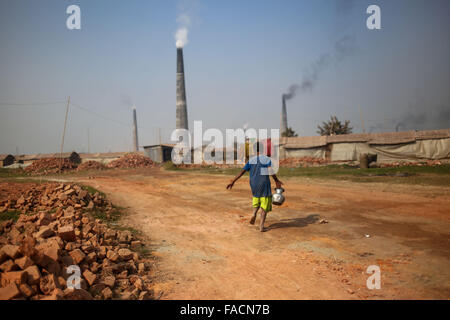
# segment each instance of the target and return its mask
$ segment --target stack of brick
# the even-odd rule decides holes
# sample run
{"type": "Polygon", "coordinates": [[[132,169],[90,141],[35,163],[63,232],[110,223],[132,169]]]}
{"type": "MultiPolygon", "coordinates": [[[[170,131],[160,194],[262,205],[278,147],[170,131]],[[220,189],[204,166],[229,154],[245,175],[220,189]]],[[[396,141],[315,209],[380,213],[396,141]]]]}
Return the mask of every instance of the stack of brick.
{"type": "Polygon", "coordinates": [[[107,165],[110,168],[137,168],[152,167],[154,164],[152,160],[148,157],[137,154],[133,154],[131,153],[122,157],[111,162],[107,165]]]}
{"type": "Polygon", "coordinates": [[[398,161],[380,164],[379,167],[385,168],[392,167],[396,167],[415,166],[439,166],[443,165],[443,162],[439,160],[427,160],[426,162],[408,161],[398,161]]]}
{"type": "Polygon", "coordinates": [[[35,161],[30,165],[25,168],[25,171],[33,175],[50,174],[62,172],[72,170],[77,168],[78,165],[66,158],[44,158],[35,161]]]}
{"type": "Polygon", "coordinates": [[[328,161],[324,159],[311,157],[302,157],[300,158],[289,158],[283,159],[279,161],[279,165],[282,167],[294,168],[299,167],[320,166],[328,163],[328,161]]]}
{"type": "Polygon", "coordinates": [[[21,194],[14,194],[8,197],[0,197],[0,213],[9,210],[21,211],[23,213],[45,211],[55,210],[60,211],[68,206],[72,206],[76,209],[84,208],[90,210],[96,207],[105,208],[109,214],[113,208],[111,203],[105,198],[97,192],[92,194],[77,185],[52,183],[34,185],[30,188],[22,190],[21,194]]]}
{"type": "Polygon", "coordinates": [[[102,170],[106,169],[106,166],[100,162],[96,161],[89,160],[89,161],[84,162],[80,165],[79,165],[77,169],[78,171],[89,170],[102,170]]]}
{"type": "MultiPolygon", "coordinates": [[[[152,295],[149,274],[149,261],[140,257],[137,252],[142,246],[141,242],[134,237],[130,231],[117,231],[108,227],[102,220],[93,218],[90,212],[86,210],[88,203],[82,199],[86,205],[79,207],[73,205],[55,206],[56,210],[45,210],[34,213],[21,214],[17,221],[9,220],[0,223],[0,300],[20,299],[43,300],[52,300],[65,299],[69,300],[90,299],[150,299],[152,295]],[[79,288],[77,288],[77,273],[79,269],[79,288]]],[[[74,185],[62,185],[55,193],[67,194],[61,191],[74,190],[75,194],[83,199],[87,196],[80,187],[81,196],[74,185]]],[[[95,210],[107,209],[99,207],[95,210]]],[[[96,203],[94,195],[92,202],[96,203]]]]}

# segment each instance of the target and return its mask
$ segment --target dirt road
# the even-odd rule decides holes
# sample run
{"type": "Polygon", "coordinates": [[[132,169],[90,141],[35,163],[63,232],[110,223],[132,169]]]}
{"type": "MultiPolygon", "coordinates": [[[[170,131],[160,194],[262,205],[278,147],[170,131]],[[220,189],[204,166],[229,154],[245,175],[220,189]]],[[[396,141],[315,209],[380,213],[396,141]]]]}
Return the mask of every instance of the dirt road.
{"type": "Polygon", "coordinates": [[[78,181],[102,190],[117,204],[128,209],[122,222],[141,231],[148,239],[152,254],[156,259],[154,282],[155,291],[161,293],[161,299],[349,299],[450,298],[450,190],[444,188],[344,182],[281,177],[285,184],[287,201],[282,207],[276,207],[267,219],[268,232],[260,233],[257,227],[248,223],[251,213],[251,195],[247,178],[239,181],[231,192],[224,189],[231,177],[223,175],[197,175],[192,172],[170,172],[155,168],[151,170],[119,171],[88,178],[78,177],[78,181]],[[366,268],[375,264],[381,268],[381,290],[368,290],[366,268]],[[329,223],[318,223],[323,218],[329,223]]]}

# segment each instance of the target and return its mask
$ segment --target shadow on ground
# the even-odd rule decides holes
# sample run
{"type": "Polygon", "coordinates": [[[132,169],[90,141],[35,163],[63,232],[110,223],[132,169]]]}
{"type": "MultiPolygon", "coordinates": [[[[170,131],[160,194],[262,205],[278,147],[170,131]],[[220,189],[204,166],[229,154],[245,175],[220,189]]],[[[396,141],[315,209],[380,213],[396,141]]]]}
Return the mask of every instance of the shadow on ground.
{"type": "Polygon", "coordinates": [[[300,218],[284,219],[280,220],[280,222],[274,223],[267,227],[268,230],[282,228],[287,228],[298,227],[296,228],[306,227],[307,225],[316,223],[319,219],[319,215],[317,214],[312,214],[304,218],[300,218]]]}

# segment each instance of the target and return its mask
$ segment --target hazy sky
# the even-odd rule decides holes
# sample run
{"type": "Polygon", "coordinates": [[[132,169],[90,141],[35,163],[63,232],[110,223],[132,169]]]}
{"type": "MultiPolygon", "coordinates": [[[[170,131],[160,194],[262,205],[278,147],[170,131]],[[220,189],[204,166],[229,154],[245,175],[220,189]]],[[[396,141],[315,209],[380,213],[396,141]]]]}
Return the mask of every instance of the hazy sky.
{"type": "Polygon", "coordinates": [[[288,124],[301,136],[316,135],[317,124],[333,115],[343,120],[350,120],[355,132],[361,132],[360,107],[367,131],[375,132],[401,130],[450,128],[450,0],[421,1],[283,0],[172,1],[52,0],[1,0],[0,5],[0,153],[36,153],[59,152],[67,97],[73,102],[70,110],[64,151],[87,151],[89,130],[91,152],[126,151],[132,148],[132,103],[137,107],[140,146],[158,143],[158,127],[166,143],[175,125],[175,102],[176,52],[174,34],[178,27],[177,16],[187,12],[190,18],[189,41],[184,50],[188,114],[191,129],[195,120],[202,120],[204,128],[238,128],[246,123],[255,128],[278,128],[280,123],[281,96],[293,84],[302,84],[303,79],[316,75],[314,85],[288,102],[288,124]],[[366,9],[371,3],[381,6],[382,29],[373,31],[366,28],[366,9]],[[66,9],[71,3],[81,7],[81,30],[68,30],[66,26],[66,9]]]}

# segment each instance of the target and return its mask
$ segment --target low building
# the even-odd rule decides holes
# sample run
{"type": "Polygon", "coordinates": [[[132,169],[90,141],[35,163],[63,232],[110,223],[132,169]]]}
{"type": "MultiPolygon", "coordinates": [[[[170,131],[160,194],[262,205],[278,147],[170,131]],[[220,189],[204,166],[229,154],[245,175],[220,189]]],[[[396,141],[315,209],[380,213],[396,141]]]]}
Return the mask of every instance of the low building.
{"type": "Polygon", "coordinates": [[[22,155],[16,156],[15,161],[18,163],[25,164],[29,164],[37,160],[48,158],[58,158],[69,159],[69,161],[76,164],[80,164],[81,162],[81,158],[79,154],[77,152],[73,151],[74,152],[58,153],[42,154],[22,155]]]}
{"type": "Polygon", "coordinates": [[[450,159],[450,129],[444,129],[442,130],[416,131],[358,134],[353,134],[326,136],[301,137],[283,138],[280,139],[280,159],[308,157],[323,159],[334,162],[357,161],[360,154],[377,154],[378,158],[377,162],[435,160],[450,159]]]}
{"type": "Polygon", "coordinates": [[[13,164],[15,161],[15,157],[13,155],[9,154],[5,155],[0,155],[0,163],[2,167],[8,166],[13,164]]]}
{"type": "Polygon", "coordinates": [[[160,163],[164,162],[171,161],[171,156],[174,145],[170,144],[159,144],[157,145],[143,146],[145,155],[149,157],[153,162],[160,163]]]}

